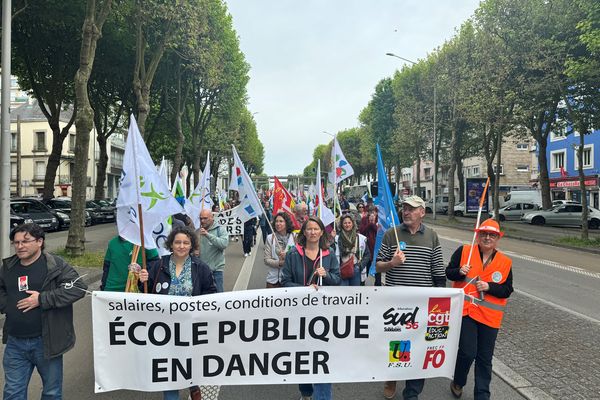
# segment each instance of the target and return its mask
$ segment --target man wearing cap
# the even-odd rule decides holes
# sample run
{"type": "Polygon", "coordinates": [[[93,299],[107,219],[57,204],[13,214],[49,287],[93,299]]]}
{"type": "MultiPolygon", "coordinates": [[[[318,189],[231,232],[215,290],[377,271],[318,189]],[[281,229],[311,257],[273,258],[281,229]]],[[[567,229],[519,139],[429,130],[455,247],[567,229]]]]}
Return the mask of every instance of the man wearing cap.
{"type": "Polygon", "coordinates": [[[476,231],[476,246],[463,245],[455,251],[446,270],[446,276],[453,281],[454,288],[463,288],[465,296],[462,325],[454,377],[450,387],[452,394],[457,398],[461,397],[471,365],[475,360],[475,377],[474,400],[490,400],[490,384],[492,372],[492,359],[496,339],[507,300],[513,291],[512,280],[511,259],[497,249],[498,242],[503,235],[497,222],[491,218],[482,223],[476,231]]]}
{"type": "MultiPolygon", "coordinates": [[[[446,280],[441,246],[436,232],[422,223],[425,213],[425,202],[418,196],[411,196],[404,199],[402,203],[402,223],[396,227],[396,234],[392,227],[385,232],[377,258],[376,268],[377,272],[385,272],[384,286],[445,287],[446,280]]],[[[407,380],[402,394],[404,400],[416,400],[424,388],[424,378],[414,380],[407,380]]],[[[396,391],[396,381],[389,381],[384,383],[384,397],[390,399],[394,398],[396,391]]]]}

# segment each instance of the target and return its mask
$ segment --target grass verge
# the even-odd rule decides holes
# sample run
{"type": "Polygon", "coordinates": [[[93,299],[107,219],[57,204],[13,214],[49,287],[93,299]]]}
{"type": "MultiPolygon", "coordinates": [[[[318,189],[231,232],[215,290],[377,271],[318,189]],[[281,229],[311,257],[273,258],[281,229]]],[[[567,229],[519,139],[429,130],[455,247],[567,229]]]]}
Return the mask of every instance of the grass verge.
{"type": "Polygon", "coordinates": [[[102,268],[103,264],[104,256],[104,252],[101,251],[97,252],[87,252],[80,256],[73,257],[68,254],[64,248],[62,249],[58,249],[52,252],[65,259],[71,266],[102,268]]]}
{"type": "Polygon", "coordinates": [[[555,240],[556,243],[577,247],[590,248],[600,248],[600,238],[596,238],[584,240],[578,237],[564,237],[555,240]]]}

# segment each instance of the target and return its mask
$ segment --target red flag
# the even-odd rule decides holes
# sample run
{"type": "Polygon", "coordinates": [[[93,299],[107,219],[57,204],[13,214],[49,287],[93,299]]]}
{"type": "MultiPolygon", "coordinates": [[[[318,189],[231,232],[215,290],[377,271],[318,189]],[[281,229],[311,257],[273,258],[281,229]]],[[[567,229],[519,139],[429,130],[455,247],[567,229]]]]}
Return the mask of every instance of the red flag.
{"type": "Polygon", "coordinates": [[[280,182],[277,177],[274,177],[273,202],[273,215],[283,211],[289,215],[295,228],[299,224],[294,215],[293,210],[295,203],[292,196],[284,186],[280,182]]]}
{"type": "Polygon", "coordinates": [[[564,166],[561,166],[560,169],[560,176],[563,177],[563,178],[568,176],[564,168],[564,166]]]}

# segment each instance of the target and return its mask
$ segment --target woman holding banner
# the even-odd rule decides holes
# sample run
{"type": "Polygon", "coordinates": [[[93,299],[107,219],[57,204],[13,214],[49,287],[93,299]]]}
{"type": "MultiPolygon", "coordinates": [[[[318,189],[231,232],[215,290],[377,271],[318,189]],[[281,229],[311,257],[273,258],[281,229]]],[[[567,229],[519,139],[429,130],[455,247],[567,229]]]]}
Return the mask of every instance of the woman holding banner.
{"type": "MultiPolygon", "coordinates": [[[[337,258],[329,248],[327,243],[324,225],[318,217],[310,216],[302,225],[298,237],[296,246],[287,253],[282,271],[282,285],[286,287],[299,286],[311,286],[323,285],[334,286],[340,284],[339,267],[337,258]]],[[[300,384],[301,400],[308,400],[313,396],[314,400],[332,400],[332,385],[328,382],[318,384],[300,384]]]]}
{"type": "Polygon", "coordinates": [[[265,242],[264,251],[264,262],[267,267],[266,288],[274,288],[281,287],[281,270],[284,264],[286,253],[295,246],[295,236],[293,233],[293,224],[289,215],[284,212],[278,212],[272,222],[275,232],[268,235],[265,242]]]}
{"type": "Polygon", "coordinates": [[[340,234],[335,236],[336,250],[336,255],[339,259],[341,283],[342,286],[359,286],[362,281],[366,280],[367,272],[367,268],[371,260],[369,249],[367,246],[367,238],[363,235],[358,233],[354,219],[350,214],[343,214],[340,220],[340,234]]]}
{"type": "Polygon", "coordinates": [[[463,245],[455,251],[446,270],[446,276],[453,281],[454,288],[463,288],[465,295],[462,324],[454,378],[450,386],[452,394],[457,398],[461,397],[471,365],[475,360],[475,375],[474,400],[490,399],[490,384],[492,372],[492,360],[496,339],[501,323],[507,299],[513,291],[512,280],[511,259],[497,249],[498,242],[503,235],[497,222],[489,218],[476,229],[476,246],[463,245]]]}
{"type": "MultiPolygon", "coordinates": [[[[151,293],[181,296],[194,296],[217,293],[215,282],[209,266],[191,253],[199,249],[198,239],[193,229],[186,227],[176,227],[170,233],[164,245],[173,253],[162,257],[159,261],[149,264],[148,270],[140,270],[140,283],[147,282],[151,293]]],[[[179,400],[179,394],[178,390],[164,391],[164,400],[179,400]]],[[[194,386],[189,389],[191,400],[201,400],[201,393],[198,386],[194,386]]]]}

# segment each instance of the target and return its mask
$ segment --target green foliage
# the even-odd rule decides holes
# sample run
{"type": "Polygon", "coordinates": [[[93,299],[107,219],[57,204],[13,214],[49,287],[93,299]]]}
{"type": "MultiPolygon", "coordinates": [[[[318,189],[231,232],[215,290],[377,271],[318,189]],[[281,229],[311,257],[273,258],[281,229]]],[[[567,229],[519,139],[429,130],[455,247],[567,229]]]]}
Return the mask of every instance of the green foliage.
{"type": "Polygon", "coordinates": [[[65,259],[70,265],[80,267],[85,267],[102,268],[103,264],[104,256],[104,252],[100,251],[96,252],[86,252],[80,256],[71,256],[69,252],[63,248],[57,249],[51,252],[65,259]]]}

